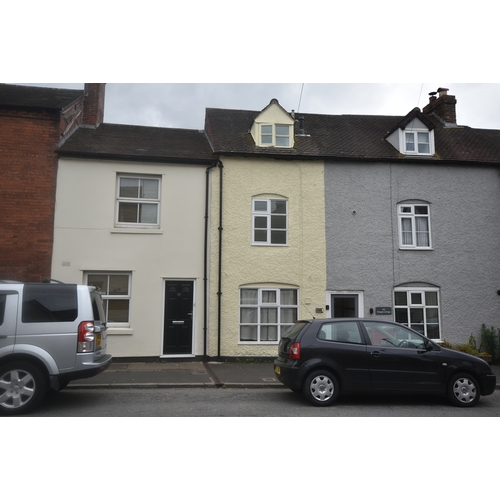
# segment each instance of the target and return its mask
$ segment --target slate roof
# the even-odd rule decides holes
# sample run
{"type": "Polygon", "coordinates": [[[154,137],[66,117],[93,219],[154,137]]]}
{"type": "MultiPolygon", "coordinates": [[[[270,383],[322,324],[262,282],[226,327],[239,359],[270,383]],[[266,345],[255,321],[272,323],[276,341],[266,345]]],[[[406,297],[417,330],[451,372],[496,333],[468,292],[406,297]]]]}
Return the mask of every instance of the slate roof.
{"type": "Polygon", "coordinates": [[[328,115],[299,113],[296,118],[304,116],[304,136],[300,136],[297,122],[295,128],[295,148],[265,148],[256,146],[250,134],[251,124],[260,111],[251,111],[207,108],[205,130],[216,154],[233,155],[258,155],[280,157],[384,161],[449,162],[475,162],[500,164],[500,131],[494,130],[475,129],[468,127],[446,127],[438,120],[426,114],[426,119],[434,126],[435,138],[435,156],[405,156],[398,152],[385,138],[389,132],[408,120],[408,116],[353,115],[328,115]]]}
{"type": "Polygon", "coordinates": [[[5,84],[0,84],[0,107],[17,108],[44,109],[63,110],[77,100],[83,97],[84,90],[64,89],[36,87],[5,84]]]}
{"type": "Polygon", "coordinates": [[[197,163],[210,164],[215,160],[208,141],[203,131],[184,129],[165,128],[129,125],[111,124],[104,123],[96,128],[79,128],[58,150],[60,156],[113,159],[161,162],[171,161],[187,163],[197,163]]]}

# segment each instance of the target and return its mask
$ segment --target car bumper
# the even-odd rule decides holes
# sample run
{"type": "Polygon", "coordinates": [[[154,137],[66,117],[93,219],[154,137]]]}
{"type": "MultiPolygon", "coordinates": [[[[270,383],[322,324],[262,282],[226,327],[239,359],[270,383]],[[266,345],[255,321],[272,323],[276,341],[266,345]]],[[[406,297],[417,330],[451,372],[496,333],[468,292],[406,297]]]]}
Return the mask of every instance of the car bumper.
{"type": "Polygon", "coordinates": [[[51,376],[51,380],[50,384],[52,389],[59,390],[60,386],[74,380],[89,378],[99,374],[106,370],[110,365],[112,361],[112,355],[107,354],[100,358],[91,362],[82,362],[77,370],[72,371],[51,376]]]}
{"type": "Polygon", "coordinates": [[[288,364],[279,360],[274,360],[274,372],[276,379],[286,386],[293,390],[299,390],[301,387],[301,382],[300,371],[299,367],[295,367],[288,364]]]}

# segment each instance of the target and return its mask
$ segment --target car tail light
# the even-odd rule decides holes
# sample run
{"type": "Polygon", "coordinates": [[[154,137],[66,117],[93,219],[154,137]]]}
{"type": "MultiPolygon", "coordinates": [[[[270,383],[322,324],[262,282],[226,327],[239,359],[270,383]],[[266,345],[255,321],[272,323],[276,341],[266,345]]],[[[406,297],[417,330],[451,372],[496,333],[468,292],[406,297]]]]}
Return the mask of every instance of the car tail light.
{"type": "Polygon", "coordinates": [[[289,353],[289,358],[292,359],[300,359],[300,343],[294,343],[290,346],[289,353]]]}
{"type": "Polygon", "coordinates": [[[80,324],[78,330],[78,345],[77,352],[82,353],[93,352],[95,347],[95,343],[94,322],[90,321],[85,321],[80,324]]]}

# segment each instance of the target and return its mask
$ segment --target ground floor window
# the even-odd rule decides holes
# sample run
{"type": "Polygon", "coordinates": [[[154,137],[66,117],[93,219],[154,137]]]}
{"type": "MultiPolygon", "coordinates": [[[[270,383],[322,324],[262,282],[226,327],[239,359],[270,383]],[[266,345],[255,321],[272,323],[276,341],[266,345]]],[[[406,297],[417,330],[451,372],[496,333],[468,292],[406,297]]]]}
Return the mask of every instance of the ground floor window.
{"type": "Polygon", "coordinates": [[[439,291],[435,288],[396,288],[394,292],[395,316],[395,321],[404,325],[408,326],[431,339],[439,340],[441,336],[440,330],[439,297],[439,291]]]}
{"type": "Polygon", "coordinates": [[[102,272],[89,272],[85,274],[88,286],[94,286],[102,292],[107,323],[108,327],[126,326],[130,326],[130,311],[131,289],[131,273],[119,272],[108,273],[102,272]]]}
{"type": "Polygon", "coordinates": [[[259,343],[277,343],[285,331],[297,321],[298,313],[298,289],[260,288],[241,288],[240,293],[240,323],[239,338],[240,342],[259,343]]]}

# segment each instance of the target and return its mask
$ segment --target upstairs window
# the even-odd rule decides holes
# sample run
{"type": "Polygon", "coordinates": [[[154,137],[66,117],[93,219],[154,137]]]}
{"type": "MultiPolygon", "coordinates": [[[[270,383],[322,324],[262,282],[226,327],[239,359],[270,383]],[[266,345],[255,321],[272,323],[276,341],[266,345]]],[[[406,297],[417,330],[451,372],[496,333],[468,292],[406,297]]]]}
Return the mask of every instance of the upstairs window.
{"type": "Polygon", "coordinates": [[[291,126],[287,125],[273,124],[260,125],[260,146],[290,147],[291,141],[291,126]]]}
{"type": "Polygon", "coordinates": [[[400,249],[431,249],[430,216],[429,205],[419,204],[406,204],[398,206],[398,213],[400,249]]]}
{"type": "Polygon", "coordinates": [[[430,133],[426,132],[410,131],[412,132],[405,131],[404,135],[405,137],[405,152],[409,154],[421,154],[426,155],[430,154],[430,133]]]}
{"type": "Polygon", "coordinates": [[[287,245],[287,200],[281,199],[265,199],[260,198],[252,200],[252,244],[259,245],[287,245]]]}
{"type": "Polygon", "coordinates": [[[124,175],[119,175],[117,182],[117,218],[116,225],[120,227],[129,227],[133,226],[150,227],[159,227],[160,179],[153,177],[143,177],[124,175]]]}

